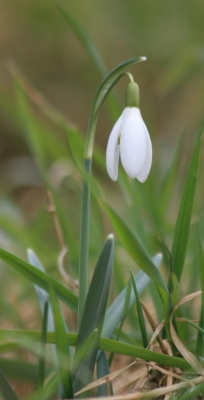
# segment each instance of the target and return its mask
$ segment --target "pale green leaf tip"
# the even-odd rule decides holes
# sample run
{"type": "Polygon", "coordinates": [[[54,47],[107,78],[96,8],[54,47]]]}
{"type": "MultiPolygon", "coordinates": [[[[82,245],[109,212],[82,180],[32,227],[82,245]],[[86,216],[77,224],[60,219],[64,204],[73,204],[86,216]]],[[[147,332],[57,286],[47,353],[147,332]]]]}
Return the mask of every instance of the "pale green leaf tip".
{"type": "Polygon", "coordinates": [[[34,253],[32,249],[31,248],[27,248],[27,255],[30,256],[28,255],[33,255],[34,253]]]}
{"type": "Polygon", "coordinates": [[[107,238],[107,240],[114,241],[114,235],[113,234],[109,234],[107,238]]]}

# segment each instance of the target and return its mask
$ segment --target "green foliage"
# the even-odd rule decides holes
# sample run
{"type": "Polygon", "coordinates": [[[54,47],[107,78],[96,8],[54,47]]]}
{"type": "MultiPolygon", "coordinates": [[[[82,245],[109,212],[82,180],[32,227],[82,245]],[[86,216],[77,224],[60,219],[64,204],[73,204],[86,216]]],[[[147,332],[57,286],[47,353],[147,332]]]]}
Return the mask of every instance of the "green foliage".
{"type": "Polygon", "coordinates": [[[75,393],[91,382],[93,374],[97,351],[107,304],[113,267],[113,237],[111,234],[106,241],[99,257],[92,279],[85,303],[80,326],[79,327],[75,358],[75,362],[80,365],[74,370],[75,380],[74,385],[75,393]],[[93,333],[95,331],[96,333],[96,338],[90,349],[84,359],[83,358],[79,364],[78,357],[79,359],[78,353],[93,333]]]}
{"type": "MultiPolygon", "coordinates": [[[[111,184],[107,179],[103,147],[94,143],[97,122],[103,103],[107,103],[113,123],[121,112],[120,101],[112,89],[134,64],[143,61],[144,57],[131,58],[117,66],[109,73],[98,47],[87,30],[74,15],[73,8],[77,6],[56,5],[53,20],[59,18],[59,25],[55,32],[57,58],[64,59],[59,49],[60,35],[64,30],[69,38],[70,29],[77,38],[102,79],[93,101],[86,139],[77,126],[83,126],[83,120],[78,121],[76,125],[53,106],[41,95],[14,65],[9,64],[14,90],[14,95],[1,90],[0,95],[1,106],[19,133],[14,148],[21,141],[33,166],[27,173],[31,178],[24,176],[28,164],[23,161],[19,152],[16,165],[23,165],[22,170],[15,175],[14,166],[10,177],[8,164],[2,167],[0,190],[0,230],[1,240],[0,259],[12,269],[13,273],[2,263],[1,274],[1,296],[0,300],[2,328],[0,332],[0,392],[4,400],[15,400],[25,397],[23,393],[16,395],[9,381],[32,383],[32,388],[26,398],[48,400],[94,395],[89,389],[77,395],[84,387],[92,382],[96,366],[98,380],[107,375],[107,384],[99,385],[97,397],[114,394],[115,387],[108,364],[117,357],[132,357],[167,367],[178,368],[190,377],[193,365],[190,352],[200,357],[199,362],[203,365],[204,303],[203,293],[197,318],[200,324],[194,323],[196,307],[182,307],[183,321],[174,319],[177,334],[188,350],[188,357],[175,351],[178,344],[170,335],[171,313],[185,291],[191,287],[204,289],[203,218],[203,188],[199,187],[198,170],[202,160],[200,156],[203,125],[200,130],[187,174],[184,170],[189,162],[188,151],[184,151],[184,134],[174,150],[174,137],[163,146],[156,136],[153,141],[154,149],[154,166],[146,184],[130,181],[122,170],[117,184],[111,184]],[[161,322],[161,329],[159,343],[163,342],[162,353],[154,346],[149,350],[149,338],[153,334],[144,318],[140,300],[141,296],[154,321],[151,325],[153,332],[161,322]],[[37,208],[26,213],[17,197],[23,185],[25,199],[31,189],[32,205],[37,208]],[[159,245],[158,236],[173,250],[168,258],[159,245]],[[167,332],[173,355],[166,352],[164,339],[167,332]],[[48,191],[52,200],[46,207],[44,199],[35,204],[48,191]],[[28,246],[35,250],[28,250],[28,263],[21,258],[28,246]],[[200,220],[197,224],[190,225],[194,215],[200,220]],[[26,319],[25,306],[34,325],[26,319]],[[180,189],[185,178],[185,184],[182,196],[180,189]],[[81,215],[79,210],[82,180],[81,215]],[[133,271],[127,285],[129,269],[133,271]],[[162,330],[163,317],[166,330],[162,330]],[[108,234],[107,239],[102,249],[102,243],[108,234]],[[170,277],[167,286],[170,260],[170,277]],[[5,329],[8,323],[13,329],[5,329]],[[113,244],[113,230],[116,237],[113,244]],[[182,330],[180,323],[185,324],[182,330]],[[40,315],[37,300],[41,311],[40,315]]],[[[185,85],[191,99],[195,97],[196,90],[188,86],[187,82],[198,68],[200,62],[198,55],[184,48],[177,58],[166,64],[162,73],[154,71],[153,65],[137,68],[143,87],[147,81],[149,101],[143,97],[144,116],[148,107],[147,120],[153,134],[159,126],[164,126],[167,132],[173,128],[165,126],[164,109],[171,109],[164,95],[174,96],[180,85],[185,85]],[[162,110],[158,118],[158,101],[162,110]]],[[[196,376],[190,389],[186,381],[177,384],[175,392],[168,398],[193,399],[204,391],[202,376],[196,376]]],[[[126,4],[119,2],[128,18],[128,29],[135,24],[135,3],[126,4]]],[[[146,10],[150,20],[137,19],[137,32],[145,20],[147,33],[155,15],[151,5],[151,12],[146,10]]],[[[92,78],[92,71],[87,70],[83,58],[79,76],[87,76],[88,86],[92,78]]],[[[50,16],[44,16],[42,28],[48,31],[50,16]]],[[[107,131],[106,122],[99,119],[98,130],[107,131]]],[[[197,121],[202,114],[196,101],[197,121]]],[[[75,97],[69,96],[69,105],[75,104],[75,97]]],[[[142,16],[143,3],[137,2],[142,16]]],[[[80,83],[74,80],[73,86],[80,88],[80,83]]],[[[79,70],[78,55],[75,74],[79,70]]],[[[141,398],[145,398],[146,392],[141,390],[141,398]]],[[[175,110],[179,100],[174,98],[175,110]]],[[[184,108],[195,109],[187,104],[184,108]]],[[[27,15],[31,16],[32,11],[27,10],[27,15]]],[[[153,395],[149,389],[148,399],[153,395]]],[[[80,100],[77,92],[77,107],[80,100]]],[[[89,103],[89,96],[84,103],[89,103]]]]}
{"type": "Polygon", "coordinates": [[[196,145],[189,169],[183,193],[176,224],[174,234],[174,239],[172,249],[172,266],[179,280],[180,280],[183,269],[184,262],[187,249],[188,240],[190,227],[193,204],[195,194],[198,175],[199,158],[201,142],[204,128],[204,123],[203,123],[199,133],[196,145]]]}

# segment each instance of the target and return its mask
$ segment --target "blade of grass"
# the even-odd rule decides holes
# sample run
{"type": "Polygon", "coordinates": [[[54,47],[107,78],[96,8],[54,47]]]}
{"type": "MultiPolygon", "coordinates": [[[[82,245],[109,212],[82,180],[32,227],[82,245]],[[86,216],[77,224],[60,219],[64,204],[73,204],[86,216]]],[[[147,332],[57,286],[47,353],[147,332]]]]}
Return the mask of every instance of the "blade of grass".
{"type": "MultiPolygon", "coordinates": [[[[38,298],[38,300],[40,305],[42,316],[46,302],[48,306],[47,327],[48,331],[54,332],[55,330],[54,320],[53,316],[51,303],[49,294],[46,292],[41,288],[36,285],[34,285],[38,298]]],[[[44,272],[44,269],[42,265],[34,252],[30,249],[27,251],[29,263],[34,266],[41,271],[44,272]]],[[[56,374],[58,374],[58,366],[57,351],[56,346],[55,344],[51,344],[52,354],[53,352],[53,358],[56,374]]],[[[58,382],[58,393],[59,397],[62,391],[62,387],[60,382],[58,382]]],[[[64,325],[67,333],[68,333],[66,326],[65,319],[64,321],[64,325]]],[[[63,314],[62,317],[64,319],[63,314]]]]}
{"type": "Polygon", "coordinates": [[[45,302],[43,317],[42,328],[42,337],[41,341],[42,355],[39,360],[39,366],[38,385],[38,390],[40,390],[42,389],[44,385],[45,373],[45,362],[46,364],[44,353],[45,355],[46,340],[47,330],[47,326],[48,308],[48,302],[45,302]]]}
{"type": "Polygon", "coordinates": [[[0,393],[3,395],[4,399],[5,400],[18,400],[18,398],[12,388],[7,380],[1,370],[0,371],[0,393]]]}
{"type": "MultiPolygon", "coordinates": [[[[131,283],[131,279],[129,279],[126,292],[125,295],[124,303],[122,313],[120,324],[117,333],[116,340],[119,340],[122,329],[124,323],[128,312],[130,307],[129,308],[131,292],[132,287],[131,283]]],[[[110,367],[114,356],[114,353],[111,353],[109,357],[109,365],[110,367]]]]}
{"type": "Polygon", "coordinates": [[[147,334],[146,327],[145,323],[142,308],[139,299],[139,297],[136,284],[133,276],[131,271],[130,270],[131,281],[132,279],[132,284],[136,301],[137,310],[138,314],[139,323],[142,336],[143,344],[144,347],[146,348],[148,345],[148,339],[147,334]]]}
{"type": "Polygon", "coordinates": [[[194,387],[189,388],[180,396],[179,397],[180,400],[195,400],[197,398],[196,396],[203,392],[204,388],[204,382],[201,383],[194,387]]]}
{"type": "MultiPolygon", "coordinates": [[[[98,379],[105,376],[110,374],[109,364],[105,352],[101,352],[99,357],[97,361],[97,379],[98,379]]],[[[98,397],[104,396],[113,395],[113,392],[112,383],[107,381],[107,385],[102,385],[98,387],[98,397]],[[108,393],[108,388],[110,389],[110,393],[108,393]],[[109,385],[109,387],[106,386],[109,385]]]]}
{"type": "Polygon", "coordinates": [[[191,161],[186,180],[181,201],[178,215],[175,228],[174,235],[172,250],[172,267],[176,274],[179,281],[180,281],[181,276],[183,269],[187,248],[189,233],[192,211],[196,188],[198,174],[198,170],[200,149],[204,126],[204,122],[203,122],[198,136],[197,141],[191,161]]]}
{"type": "Polygon", "coordinates": [[[62,384],[63,392],[60,398],[73,398],[72,378],[69,370],[70,368],[70,362],[68,348],[69,344],[65,326],[64,323],[64,319],[62,315],[61,309],[57,300],[54,290],[50,284],[49,288],[52,307],[53,317],[54,317],[55,329],[56,345],[58,361],[58,385],[62,384]],[[62,367],[60,359],[62,353],[67,359],[67,368],[62,367]]]}
{"type": "MultiPolygon", "coordinates": [[[[71,14],[68,10],[61,7],[62,6],[57,5],[58,9],[65,19],[86,51],[95,65],[101,76],[103,78],[108,72],[107,66],[106,66],[101,54],[88,33],[79,21],[74,17],[71,14]]],[[[112,119],[117,119],[121,111],[118,100],[114,94],[111,94],[109,101],[110,108],[111,112],[112,119]]]]}
{"type": "Polygon", "coordinates": [[[125,249],[129,255],[136,263],[153,281],[157,287],[165,307],[167,306],[169,300],[169,296],[167,287],[164,281],[162,276],[153,263],[150,258],[143,245],[137,237],[129,228],[116,212],[110,207],[107,203],[103,202],[103,206],[115,230],[120,241],[125,249]]]}
{"type": "MultiPolygon", "coordinates": [[[[204,268],[203,270],[204,262],[204,253],[202,243],[200,227],[198,223],[197,224],[197,263],[198,269],[199,279],[201,286],[202,294],[200,318],[199,327],[203,329],[204,329],[204,268]]],[[[203,340],[204,336],[202,332],[198,330],[198,334],[196,344],[196,354],[200,356],[202,356],[203,352],[203,340]]]]}
{"type": "Polygon", "coordinates": [[[98,334],[96,343],[91,352],[87,354],[81,362],[78,369],[75,370],[75,374],[74,391],[75,393],[82,389],[82,387],[87,385],[91,381],[93,373],[102,327],[106,309],[113,267],[113,256],[114,246],[113,235],[109,235],[103,247],[96,265],[84,307],[84,312],[83,312],[78,335],[75,357],[77,363],[79,349],[83,347],[90,336],[97,328],[98,334]]]}
{"type": "MultiPolygon", "coordinates": [[[[122,291],[111,305],[107,311],[105,317],[104,324],[102,332],[102,336],[107,338],[110,337],[117,326],[120,322],[122,318],[123,307],[126,295],[127,287],[122,291]]],[[[138,294],[140,295],[149,283],[150,279],[143,271],[139,271],[135,276],[134,279],[137,285],[138,289],[138,294]]],[[[153,258],[152,262],[155,264],[156,268],[158,268],[161,262],[161,258],[162,258],[161,254],[158,254],[157,256],[153,258]]],[[[135,301],[135,297],[133,289],[132,288],[130,299],[129,308],[133,305],[135,301]]]]}
{"type": "Polygon", "coordinates": [[[40,287],[49,293],[49,284],[51,284],[55,290],[58,297],[74,311],[77,312],[77,296],[64,286],[50,276],[24,261],[12,254],[0,248],[0,259],[3,261],[31,282],[31,283],[40,287]]]}
{"type": "MultiPolygon", "coordinates": [[[[138,358],[149,361],[154,361],[157,363],[180,368],[185,370],[187,369],[191,370],[190,364],[184,359],[180,357],[170,356],[153,351],[145,349],[141,347],[120,342],[114,340],[101,337],[99,343],[99,350],[104,351],[112,352],[123,355],[138,358]]],[[[12,343],[11,341],[7,342],[12,345],[15,344],[15,349],[20,348],[26,348],[31,351],[36,355],[39,356],[39,352],[36,346],[36,341],[40,343],[41,337],[41,331],[13,330],[0,330],[0,338],[5,340],[5,342],[12,339],[12,343]]],[[[76,346],[77,340],[77,334],[69,334],[67,335],[70,346],[76,346]]],[[[55,333],[51,332],[47,332],[47,343],[56,343],[55,333]]],[[[52,357],[49,357],[49,352],[47,360],[52,361],[52,357]]],[[[8,345],[5,350],[8,351],[8,345]]],[[[62,363],[62,365],[64,361],[64,357],[62,363]]]]}

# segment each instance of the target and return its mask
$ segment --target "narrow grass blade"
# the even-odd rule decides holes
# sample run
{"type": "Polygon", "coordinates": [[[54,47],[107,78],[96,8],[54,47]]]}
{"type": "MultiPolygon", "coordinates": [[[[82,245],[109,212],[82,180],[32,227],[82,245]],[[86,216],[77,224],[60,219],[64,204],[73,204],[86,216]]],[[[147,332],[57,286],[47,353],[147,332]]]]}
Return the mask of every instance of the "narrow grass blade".
{"type": "Polygon", "coordinates": [[[100,255],[96,266],[94,272],[88,293],[79,329],[76,350],[75,360],[77,360],[79,349],[83,347],[87,340],[97,328],[98,334],[97,342],[92,350],[82,361],[79,367],[75,372],[75,376],[74,389],[75,393],[82,389],[82,387],[87,385],[91,381],[93,373],[99,341],[106,309],[113,267],[113,247],[114,249],[113,235],[109,235],[105,243],[100,255]]]}
{"type": "MultiPolygon", "coordinates": [[[[82,45],[96,67],[102,77],[104,77],[108,72],[107,68],[103,59],[98,49],[94,43],[92,39],[88,33],[82,25],[76,18],[72,16],[68,9],[65,9],[58,5],[57,6],[61,13],[71,28],[82,45]]],[[[116,96],[112,93],[110,97],[109,101],[111,112],[111,114],[114,119],[118,118],[120,111],[120,107],[116,96]]]]}
{"type": "Polygon", "coordinates": [[[37,285],[49,293],[49,284],[51,284],[55,290],[57,297],[70,307],[73,311],[77,312],[77,296],[64,286],[50,276],[44,273],[33,266],[24,261],[12,254],[0,248],[0,259],[3,261],[31,282],[32,284],[37,285]]]}
{"type": "MultiPolygon", "coordinates": [[[[203,394],[204,388],[204,382],[203,382],[198,385],[195,386],[188,389],[180,396],[179,395],[179,400],[194,400],[198,397],[195,397],[201,393],[203,394]]],[[[199,397],[200,399],[200,396],[199,397]]]]}
{"type": "MultiPolygon", "coordinates": [[[[105,317],[104,324],[102,332],[102,336],[107,338],[111,336],[113,332],[122,319],[123,307],[126,295],[127,287],[122,291],[111,305],[107,311],[105,317]]],[[[150,282],[150,278],[142,271],[140,271],[135,275],[134,280],[137,285],[138,291],[139,296],[150,282]]],[[[154,257],[152,261],[156,267],[157,268],[158,268],[161,262],[161,258],[162,258],[161,254],[158,254],[158,255],[154,257]]],[[[135,301],[135,297],[133,289],[132,288],[130,299],[129,308],[133,305],[135,301]]]]}
{"type": "Polygon", "coordinates": [[[128,356],[136,358],[140,358],[147,361],[154,361],[157,363],[166,365],[176,367],[183,369],[191,369],[190,365],[187,361],[180,357],[170,356],[149,350],[145,349],[141,347],[128,344],[117,341],[110,339],[101,338],[99,345],[99,349],[106,351],[111,351],[118,354],[122,354],[128,356]]]}
{"type": "Polygon", "coordinates": [[[148,339],[147,334],[146,327],[143,314],[142,308],[140,304],[139,297],[136,284],[133,276],[131,271],[130,271],[132,283],[133,288],[135,296],[137,309],[139,322],[141,333],[142,334],[143,346],[146,348],[148,345],[148,339]]]}
{"type": "Polygon", "coordinates": [[[48,307],[48,302],[45,302],[43,317],[42,330],[42,341],[41,339],[42,356],[40,357],[39,364],[39,370],[38,385],[38,389],[42,389],[43,385],[44,387],[45,371],[45,364],[46,362],[44,354],[45,354],[46,341],[47,329],[47,325],[48,307]]]}
{"type": "MultiPolygon", "coordinates": [[[[18,359],[14,357],[11,359],[1,357],[0,360],[0,369],[9,379],[21,381],[32,382],[36,384],[38,377],[38,366],[32,363],[25,362],[18,359]]],[[[46,376],[51,372],[51,368],[46,368],[45,370],[45,374],[46,376]]]]}
{"type": "Polygon", "coordinates": [[[0,393],[3,395],[4,399],[5,400],[18,400],[18,398],[12,388],[2,372],[1,373],[1,369],[0,372],[0,393]]]}
{"type": "Polygon", "coordinates": [[[151,260],[143,245],[137,237],[129,228],[116,212],[110,207],[107,203],[103,202],[103,206],[117,234],[117,235],[123,246],[129,255],[136,263],[153,281],[156,285],[158,289],[164,305],[166,307],[169,299],[168,290],[162,276],[151,260]]]}
{"type": "MultiPolygon", "coordinates": [[[[119,327],[117,333],[117,339],[115,340],[119,340],[122,329],[124,323],[128,312],[130,307],[129,306],[130,303],[131,289],[132,288],[131,279],[129,279],[126,292],[125,295],[124,303],[122,313],[122,315],[119,327]]],[[[109,365],[110,367],[114,356],[114,353],[111,353],[109,357],[109,365]]]]}
{"type": "Polygon", "coordinates": [[[87,52],[96,66],[102,77],[103,76],[107,74],[107,67],[106,67],[101,55],[93,42],[91,37],[79,21],[77,21],[76,17],[72,16],[68,9],[63,8],[59,5],[56,6],[65,19],[87,52]]]}
{"type": "Polygon", "coordinates": [[[176,149],[167,172],[166,173],[164,177],[162,183],[161,181],[160,193],[159,212],[165,215],[166,213],[167,208],[171,200],[174,189],[176,183],[176,179],[178,175],[178,173],[184,142],[184,135],[183,133],[179,139],[176,149]]]}
{"type": "Polygon", "coordinates": [[[57,351],[58,361],[58,384],[61,384],[63,388],[62,398],[73,398],[72,378],[70,372],[69,373],[70,367],[70,361],[68,351],[68,345],[69,347],[68,339],[60,306],[59,306],[54,290],[50,284],[50,295],[55,326],[56,347],[57,351]],[[65,369],[61,364],[61,354],[67,357],[67,366],[65,369]]]}
{"type": "MultiPolygon", "coordinates": [[[[204,328],[203,328],[192,321],[186,318],[182,318],[182,322],[186,322],[188,323],[197,330],[201,333],[204,334],[204,328]]],[[[196,354],[199,356],[201,356],[201,354],[196,354]]]]}
{"type": "MultiPolygon", "coordinates": [[[[184,359],[180,357],[170,356],[153,351],[148,350],[138,346],[133,345],[120,342],[114,340],[101,337],[99,343],[99,350],[103,351],[112,352],[123,355],[138,358],[149,361],[154,361],[157,363],[179,368],[183,369],[187,369],[191,370],[190,364],[184,359]]],[[[5,341],[9,339],[9,344],[16,344],[15,349],[26,348],[31,351],[36,355],[39,356],[38,346],[37,348],[36,342],[40,342],[41,338],[41,331],[11,330],[0,330],[0,337],[5,341]]],[[[76,346],[77,340],[78,335],[73,333],[67,335],[70,346],[76,346]]],[[[51,333],[47,332],[47,343],[56,343],[55,333],[51,333]]],[[[51,361],[53,359],[50,357],[46,358],[51,361]]],[[[5,351],[8,351],[8,345],[5,351]]],[[[62,361],[64,362],[64,356],[62,361]]]]}
{"type": "MultiPolygon", "coordinates": [[[[200,227],[198,223],[197,226],[197,264],[198,268],[199,280],[201,285],[202,295],[202,299],[200,317],[199,327],[203,329],[204,329],[204,254],[201,236],[200,227]]],[[[196,354],[200,356],[202,356],[203,352],[203,341],[204,335],[203,335],[200,330],[198,333],[196,345],[196,354]]]]}
{"type": "Polygon", "coordinates": [[[183,270],[183,269],[187,248],[189,233],[192,211],[196,188],[198,174],[198,170],[200,149],[204,126],[204,121],[198,136],[198,137],[194,152],[191,161],[187,176],[180,206],[175,229],[172,250],[172,266],[177,276],[179,281],[183,270]]]}
{"type": "MultiPolygon", "coordinates": [[[[48,306],[47,327],[49,332],[54,332],[55,330],[54,320],[53,316],[51,303],[49,294],[41,288],[36,285],[34,285],[38,298],[38,300],[40,305],[42,316],[43,314],[45,305],[47,302],[48,306]]],[[[44,272],[44,269],[42,265],[34,252],[30,249],[27,251],[29,263],[34,266],[41,271],[44,272]]],[[[52,348],[54,366],[55,366],[56,373],[58,373],[58,366],[57,353],[56,346],[55,344],[51,344],[51,350],[52,348]]],[[[62,390],[61,383],[58,382],[58,391],[59,397],[62,390]]],[[[64,325],[66,330],[66,325],[64,320],[64,325]]],[[[62,314],[62,318],[64,318],[63,316],[62,314]]]]}
{"type": "MultiPolygon", "coordinates": [[[[110,374],[109,364],[105,352],[101,352],[99,357],[97,361],[97,379],[98,379],[110,374]]],[[[98,387],[98,397],[104,396],[108,396],[113,395],[113,392],[112,383],[107,380],[107,384],[106,385],[102,385],[98,387]]]]}

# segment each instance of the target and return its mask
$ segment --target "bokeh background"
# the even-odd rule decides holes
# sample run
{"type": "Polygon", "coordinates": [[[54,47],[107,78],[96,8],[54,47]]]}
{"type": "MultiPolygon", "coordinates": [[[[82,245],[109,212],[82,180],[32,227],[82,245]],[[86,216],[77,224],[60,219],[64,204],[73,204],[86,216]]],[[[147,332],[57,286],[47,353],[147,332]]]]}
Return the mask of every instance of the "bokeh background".
{"type": "MultiPolygon", "coordinates": [[[[176,1],[164,0],[66,0],[62,1],[42,0],[1,0],[0,5],[0,234],[1,246],[25,258],[25,247],[33,247],[51,273],[56,273],[56,263],[59,247],[52,221],[47,209],[42,181],[26,135],[19,113],[14,81],[17,75],[27,82],[34,116],[39,121],[42,136],[47,140],[48,154],[46,160],[47,175],[51,177],[67,216],[74,239],[70,255],[75,278],[77,273],[80,208],[80,178],[72,168],[66,149],[66,138],[42,110],[45,99],[52,109],[61,113],[71,122],[76,125],[85,137],[93,97],[105,73],[127,59],[137,56],[146,56],[148,61],[131,67],[130,71],[140,86],[141,96],[141,111],[152,139],[154,155],[152,172],[146,187],[153,204],[158,204],[165,182],[165,174],[175,154],[175,150],[182,139],[177,166],[175,185],[171,186],[172,202],[166,206],[165,218],[152,218],[152,211],[142,197],[138,201],[141,207],[139,212],[150,235],[149,241],[152,252],[161,249],[155,238],[163,234],[170,247],[184,180],[196,138],[203,116],[203,105],[204,81],[203,76],[204,54],[204,28],[203,24],[204,4],[202,0],[182,0],[176,1]],[[102,67],[100,71],[60,10],[59,6],[68,12],[84,30],[94,44],[103,59],[102,67]],[[59,146],[55,153],[50,148],[49,134],[59,146]]],[[[4,267],[2,271],[2,306],[1,323],[7,326],[17,318],[18,324],[36,327],[36,321],[31,311],[33,303],[31,298],[28,308],[24,301],[28,302],[30,287],[21,286],[22,280],[13,272],[4,267]],[[13,281],[18,282],[14,288],[13,281]]],[[[111,183],[105,172],[96,168],[96,176],[108,190],[107,195],[114,206],[131,222],[131,211],[127,212],[128,201],[115,184],[111,183]]],[[[105,157],[105,146],[114,121],[106,103],[101,110],[95,140],[105,157]]],[[[93,218],[90,250],[94,262],[109,228],[109,223],[104,216],[103,233],[93,218]]],[[[195,218],[203,208],[202,184],[203,149],[200,161],[201,176],[198,183],[198,193],[195,204],[195,218]]],[[[117,85],[116,94],[122,111],[126,79],[117,85]]],[[[130,261],[119,253],[119,258],[129,265],[130,261]]],[[[122,287],[125,281],[120,277],[117,285],[122,287]]],[[[93,207],[96,217],[98,210],[94,202],[93,207]]]]}

